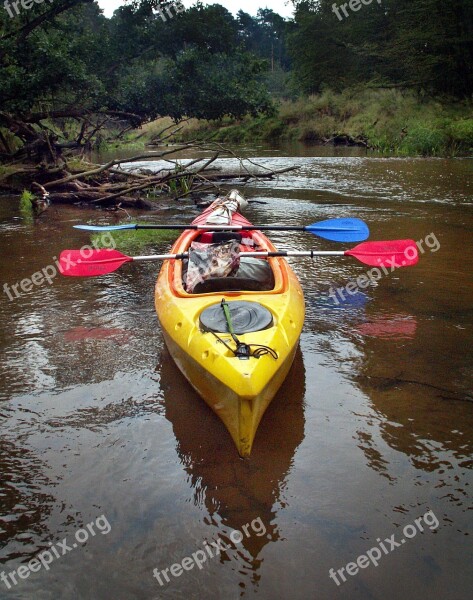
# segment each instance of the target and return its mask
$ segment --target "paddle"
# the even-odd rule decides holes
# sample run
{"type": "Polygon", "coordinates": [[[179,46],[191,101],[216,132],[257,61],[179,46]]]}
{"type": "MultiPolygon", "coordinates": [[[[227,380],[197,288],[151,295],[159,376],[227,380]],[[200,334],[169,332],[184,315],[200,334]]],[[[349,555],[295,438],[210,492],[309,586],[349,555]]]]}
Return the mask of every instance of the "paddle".
{"type": "MultiPolygon", "coordinates": [[[[416,264],[418,260],[418,253],[416,243],[412,240],[396,240],[390,241],[366,242],[358,245],[353,249],[345,251],[313,251],[250,252],[240,253],[241,257],[306,257],[327,256],[352,256],[364,264],[382,268],[385,273],[400,267],[410,266],[416,264]]],[[[116,250],[105,249],[91,250],[87,249],[87,257],[83,257],[84,251],[78,250],[64,250],[60,256],[60,272],[66,276],[98,276],[114,272],[125,263],[141,261],[178,259],[188,258],[188,254],[170,254],[130,257],[116,250]]]]}
{"type": "Polygon", "coordinates": [[[342,242],[354,242],[366,240],[369,236],[369,230],[367,225],[362,220],[354,218],[346,218],[342,219],[331,219],[305,226],[264,226],[214,225],[209,224],[201,225],[190,225],[130,224],[109,226],[74,225],[76,229],[84,230],[93,232],[150,229],[173,230],[194,230],[217,231],[245,231],[258,230],[281,231],[306,231],[313,234],[328,240],[342,242]]]}

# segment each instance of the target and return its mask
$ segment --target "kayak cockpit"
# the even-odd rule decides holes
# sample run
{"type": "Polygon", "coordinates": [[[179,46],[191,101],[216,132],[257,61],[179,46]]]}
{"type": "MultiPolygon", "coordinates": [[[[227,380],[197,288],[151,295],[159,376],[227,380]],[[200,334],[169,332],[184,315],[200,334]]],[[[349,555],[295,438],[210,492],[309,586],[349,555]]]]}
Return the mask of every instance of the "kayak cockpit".
{"type": "MultiPolygon", "coordinates": [[[[222,277],[209,277],[189,289],[188,284],[188,260],[174,261],[169,270],[171,288],[178,297],[191,297],[197,295],[221,293],[235,294],[246,293],[252,294],[265,293],[280,293],[284,291],[285,283],[285,278],[280,259],[267,258],[240,257],[237,269],[233,272],[222,277]]],[[[275,249],[266,237],[260,231],[229,232],[219,231],[194,231],[190,230],[181,235],[179,247],[174,247],[173,252],[188,252],[193,245],[206,246],[224,245],[234,243],[240,252],[274,251],[275,249]]]]}
{"type": "MultiPolygon", "coordinates": [[[[192,294],[215,293],[229,291],[269,291],[274,289],[275,281],[273,272],[267,260],[250,257],[246,258],[242,257],[238,269],[235,273],[224,277],[211,277],[202,282],[197,284],[193,289],[192,294]]],[[[185,287],[187,272],[187,261],[184,261],[182,266],[183,286],[185,287]]]]}

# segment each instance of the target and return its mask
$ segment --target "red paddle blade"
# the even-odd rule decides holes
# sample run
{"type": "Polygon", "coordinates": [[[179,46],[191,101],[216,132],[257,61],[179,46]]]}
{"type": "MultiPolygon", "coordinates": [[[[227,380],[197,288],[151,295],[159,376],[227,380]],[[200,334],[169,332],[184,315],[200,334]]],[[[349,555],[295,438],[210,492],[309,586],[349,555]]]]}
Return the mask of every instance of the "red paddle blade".
{"type": "Polygon", "coordinates": [[[345,255],[353,256],[365,264],[378,267],[386,267],[392,270],[397,268],[415,265],[418,261],[418,249],[415,241],[411,240],[393,240],[389,241],[366,242],[358,245],[354,248],[345,252],[345,255]]]}
{"type": "Polygon", "coordinates": [[[61,252],[59,260],[60,266],[60,272],[65,276],[88,277],[104,275],[115,271],[122,265],[133,260],[132,258],[112,249],[104,249],[92,250],[89,246],[79,250],[65,250],[61,252]]]}

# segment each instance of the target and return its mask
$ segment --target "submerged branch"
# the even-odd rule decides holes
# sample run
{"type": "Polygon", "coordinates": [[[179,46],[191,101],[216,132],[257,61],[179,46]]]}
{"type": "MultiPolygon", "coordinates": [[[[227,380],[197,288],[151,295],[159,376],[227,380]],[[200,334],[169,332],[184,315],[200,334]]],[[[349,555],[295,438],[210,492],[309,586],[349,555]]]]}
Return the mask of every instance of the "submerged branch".
{"type": "Polygon", "coordinates": [[[67,163],[59,167],[35,169],[32,190],[40,190],[42,194],[48,193],[51,203],[87,203],[103,206],[120,205],[128,207],[155,209],[158,197],[170,196],[177,200],[191,195],[213,191],[217,194],[222,193],[221,186],[232,181],[246,182],[259,179],[268,179],[300,168],[293,166],[276,170],[248,161],[251,165],[261,168],[258,170],[249,168],[246,160],[239,157],[231,150],[217,144],[206,145],[187,143],[175,148],[168,148],[159,152],[149,152],[122,159],[113,159],[102,165],[85,163],[83,171],[70,173],[67,163]],[[177,155],[190,149],[212,151],[212,156],[195,158],[182,164],[178,158],[167,159],[163,157],[173,154],[177,155]],[[141,172],[133,170],[133,163],[145,160],[170,162],[169,167],[160,165],[158,170],[141,172]],[[240,164],[240,170],[225,172],[215,166],[215,162],[222,158],[236,158],[240,164]],[[122,169],[125,164],[131,165],[127,170],[122,169]],[[148,198],[155,198],[154,202],[148,198]]]}

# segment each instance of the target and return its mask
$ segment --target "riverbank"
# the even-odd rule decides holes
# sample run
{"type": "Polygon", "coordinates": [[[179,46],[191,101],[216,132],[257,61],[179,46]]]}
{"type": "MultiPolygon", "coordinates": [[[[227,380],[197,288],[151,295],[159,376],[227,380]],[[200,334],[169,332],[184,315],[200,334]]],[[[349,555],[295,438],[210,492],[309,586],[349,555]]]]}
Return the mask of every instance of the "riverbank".
{"type": "Polygon", "coordinates": [[[270,116],[246,117],[240,120],[226,118],[216,122],[192,120],[188,122],[175,138],[179,141],[194,139],[210,139],[227,143],[260,141],[269,142],[297,141],[311,144],[360,145],[383,153],[404,156],[465,156],[473,153],[473,108],[471,103],[419,97],[416,93],[397,90],[354,88],[338,93],[327,90],[321,94],[290,101],[283,101],[278,105],[276,115],[270,116]]]}
{"type": "MultiPolygon", "coordinates": [[[[112,129],[89,149],[95,164],[83,163],[69,156],[63,168],[17,164],[0,166],[0,190],[17,193],[30,188],[33,182],[47,189],[60,182],[59,195],[49,198],[54,202],[90,201],[104,203],[119,202],[124,206],[149,205],[149,185],[166,184],[166,191],[175,198],[190,193],[189,180],[194,181],[198,171],[189,173],[169,171],[166,175],[166,181],[151,179],[145,181],[147,175],[114,170],[112,177],[104,177],[102,162],[117,166],[121,163],[114,156],[135,153],[142,159],[152,148],[149,158],[157,159],[156,150],[166,154],[176,151],[165,147],[178,142],[186,152],[192,145],[191,140],[221,142],[230,147],[253,144],[257,142],[278,145],[297,142],[308,145],[359,146],[385,155],[413,157],[422,156],[473,156],[473,106],[471,102],[426,98],[412,92],[389,89],[370,89],[362,86],[337,93],[327,90],[321,94],[279,103],[273,116],[250,116],[237,120],[228,117],[217,121],[186,120],[176,125],[168,116],[121,135],[112,129]],[[100,190],[90,188],[90,175],[95,176],[101,172],[100,190]],[[142,197],[136,198],[123,193],[138,190],[142,197]],[[126,180],[118,186],[117,176],[126,180]]],[[[209,150],[215,151],[215,145],[210,145],[209,150]]]]}

